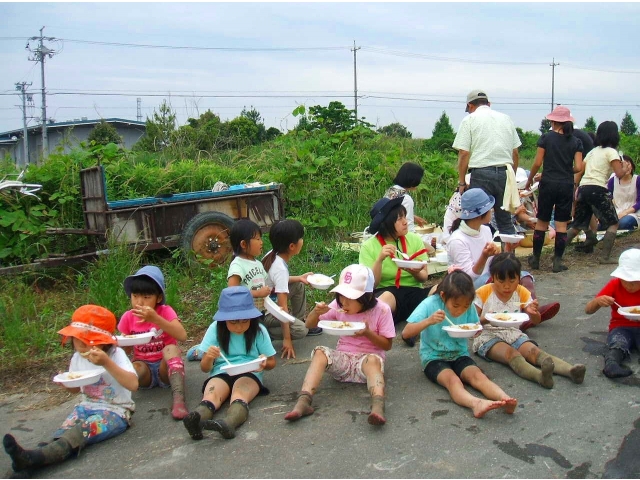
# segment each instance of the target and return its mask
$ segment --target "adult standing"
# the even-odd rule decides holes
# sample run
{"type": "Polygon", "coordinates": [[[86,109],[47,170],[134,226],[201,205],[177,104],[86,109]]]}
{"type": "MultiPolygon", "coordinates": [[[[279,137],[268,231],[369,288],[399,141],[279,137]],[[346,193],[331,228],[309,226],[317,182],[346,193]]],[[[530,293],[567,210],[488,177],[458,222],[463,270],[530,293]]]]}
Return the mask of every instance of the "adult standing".
{"type": "Polygon", "coordinates": [[[468,188],[480,188],[495,198],[494,213],[499,231],[506,234],[515,234],[510,212],[502,209],[507,179],[507,165],[511,165],[515,173],[519,160],[518,147],[522,144],[510,116],[491,109],[489,99],[484,90],[473,90],[467,95],[466,110],[469,114],[462,120],[452,146],[458,151],[458,167],[459,179],[458,188],[461,194],[468,188]],[[465,178],[468,169],[471,174],[470,185],[466,185],[465,178]]]}

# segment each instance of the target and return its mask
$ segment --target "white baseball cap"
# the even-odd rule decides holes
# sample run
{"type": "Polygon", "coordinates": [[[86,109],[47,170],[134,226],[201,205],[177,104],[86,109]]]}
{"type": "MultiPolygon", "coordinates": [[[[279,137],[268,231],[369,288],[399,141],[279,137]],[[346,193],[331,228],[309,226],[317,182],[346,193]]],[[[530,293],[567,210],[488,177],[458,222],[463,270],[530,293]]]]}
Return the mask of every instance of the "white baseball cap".
{"type": "Polygon", "coordinates": [[[619,258],[619,265],[611,274],[611,276],[619,278],[626,281],[640,281],[640,249],[635,248],[631,248],[622,253],[619,258]]]}
{"type": "Polygon", "coordinates": [[[354,299],[360,298],[363,294],[373,292],[374,284],[374,275],[371,269],[366,266],[358,264],[352,264],[343,269],[340,275],[339,284],[330,291],[343,295],[345,298],[354,299]]]}

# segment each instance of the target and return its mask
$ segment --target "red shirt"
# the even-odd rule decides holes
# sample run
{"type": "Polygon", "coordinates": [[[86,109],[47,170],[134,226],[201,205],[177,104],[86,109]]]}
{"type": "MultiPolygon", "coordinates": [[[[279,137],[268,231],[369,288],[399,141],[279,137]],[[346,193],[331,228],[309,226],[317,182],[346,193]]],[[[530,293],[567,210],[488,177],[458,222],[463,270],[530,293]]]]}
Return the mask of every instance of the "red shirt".
{"type": "MultiPolygon", "coordinates": [[[[633,293],[628,292],[623,286],[621,280],[618,278],[612,278],[602,289],[596,296],[608,296],[613,297],[615,301],[624,307],[640,305],[640,291],[633,293]]],[[[618,313],[618,308],[615,304],[611,306],[611,319],[609,325],[609,332],[615,328],[622,327],[640,328],[640,322],[627,319],[618,313]]]]}

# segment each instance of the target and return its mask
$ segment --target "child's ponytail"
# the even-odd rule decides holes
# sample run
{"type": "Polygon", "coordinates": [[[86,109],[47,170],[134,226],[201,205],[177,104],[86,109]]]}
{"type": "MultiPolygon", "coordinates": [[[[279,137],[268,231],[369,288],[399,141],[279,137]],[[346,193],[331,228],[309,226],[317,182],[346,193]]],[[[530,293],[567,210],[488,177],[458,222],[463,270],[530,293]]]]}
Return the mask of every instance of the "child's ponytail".
{"type": "Polygon", "coordinates": [[[277,254],[286,253],[292,243],[294,244],[304,237],[304,228],[300,222],[296,220],[287,219],[279,222],[272,226],[269,233],[269,238],[272,245],[272,250],[263,258],[262,262],[265,269],[268,272],[272,265],[277,254]]]}

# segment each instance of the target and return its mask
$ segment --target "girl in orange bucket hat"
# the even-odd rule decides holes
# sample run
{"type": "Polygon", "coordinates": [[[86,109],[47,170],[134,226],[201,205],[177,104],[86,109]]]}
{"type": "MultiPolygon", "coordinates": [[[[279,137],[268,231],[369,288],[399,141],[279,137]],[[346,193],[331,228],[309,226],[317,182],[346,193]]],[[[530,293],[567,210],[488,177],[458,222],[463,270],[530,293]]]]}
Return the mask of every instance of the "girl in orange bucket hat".
{"type": "Polygon", "coordinates": [[[12,467],[15,472],[27,471],[64,461],[80,451],[84,446],[99,442],[123,433],[129,426],[130,419],[135,407],[130,393],[138,388],[138,379],[132,364],[123,350],[116,346],[114,335],[116,320],[114,314],[105,308],[95,305],[84,305],[73,313],[70,324],[58,332],[63,338],[64,344],[70,337],[75,351],[70,362],[69,372],[56,376],[53,380],[63,384],[72,393],[82,392],[81,400],[59,429],[53,435],[53,440],[33,450],[27,450],[20,446],[12,435],[6,434],[3,439],[4,450],[12,457],[12,467]],[[82,386],[68,386],[81,382],[82,386]]]}

